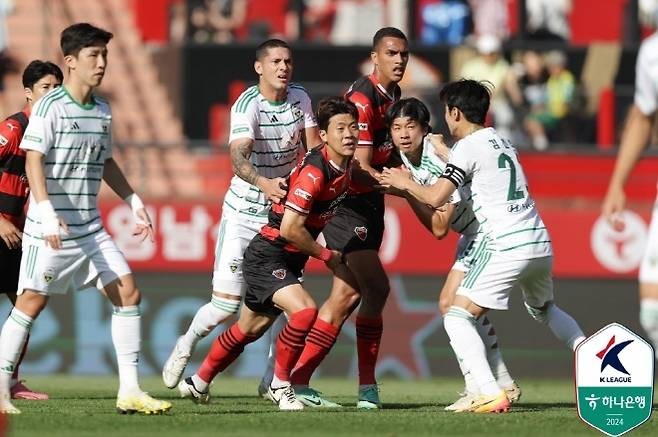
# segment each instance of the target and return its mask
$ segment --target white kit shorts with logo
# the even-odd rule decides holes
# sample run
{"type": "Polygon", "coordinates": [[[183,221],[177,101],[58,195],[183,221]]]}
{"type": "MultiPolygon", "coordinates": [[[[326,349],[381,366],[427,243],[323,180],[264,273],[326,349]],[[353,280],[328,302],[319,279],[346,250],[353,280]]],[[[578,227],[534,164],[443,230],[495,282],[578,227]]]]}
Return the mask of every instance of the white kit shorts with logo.
{"type": "Polygon", "coordinates": [[[223,214],[219,226],[215,250],[215,258],[212,283],[213,291],[220,292],[236,296],[243,297],[246,290],[246,284],[243,276],[242,267],[244,252],[254,236],[258,234],[265,223],[249,220],[234,214],[223,214]]]}
{"type": "Polygon", "coordinates": [[[658,200],[654,205],[651,221],[649,228],[647,242],[646,246],[639,270],[639,283],[658,283],[658,200]]]}
{"type": "Polygon", "coordinates": [[[554,300],[552,273],[553,256],[529,259],[519,259],[511,258],[499,252],[486,250],[479,255],[475,254],[475,261],[464,278],[456,294],[465,296],[480,307],[498,310],[507,310],[510,292],[517,283],[520,285],[525,303],[533,308],[541,308],[548,302],[554,300]]]}
{"type": "Polygon", "coordinates": [[[18,294],[22,293],[26,288],[45,295],[64,294],[93,286],[102,289],[116,279],[132,273],[123,255],[110,236],[105,230],[101,230],[92,235],[73,240],[66,240],[62,242],[62,248],[56,250],[46,245],[45,240],[23,234],[23,255],[21,261],[18,290],[18,294]]]}

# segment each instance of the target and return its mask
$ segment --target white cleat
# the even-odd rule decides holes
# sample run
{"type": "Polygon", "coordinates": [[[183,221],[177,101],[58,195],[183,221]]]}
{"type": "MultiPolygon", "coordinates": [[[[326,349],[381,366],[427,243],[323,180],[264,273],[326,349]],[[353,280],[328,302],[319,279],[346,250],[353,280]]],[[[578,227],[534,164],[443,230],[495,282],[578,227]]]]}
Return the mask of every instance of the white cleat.
{"type": "Polygon", "coordinates": [[[476,394],[464,392],[461,397],[452,404],[445,407],[444,411],[462,412],[469,411],[472,406],[474,402],[479,396],[476,394]]]}
{"type": "Polygon", "coordinates": [[[178,389],[182,398],[188,398],[194,402],[200,404],[208,404],[210,400],[210,391],[202,392],[197,390],[190,376],[180,382],[178,385],[178,389]]]}
{"type": "Polygon", "coordinates": [[[0,414],[21,414],[21,411],[12,404],[8,397],[6,399],[2,399],[0,402],[0,414]]]}
{"type": "Polygon", "coordinates": [[[516,382],[513,382],[513,384],[509,386],[504,388],[504,390],[507,396],[508,400],[512,403],[518,402],[521,397],[522,393],[522,392],[519,386],[516,382]]]}
{"type": "Polygon", "coordinates": [[[162,372],[162,378],[165,386],[171,389],[177,386],[190,359],[191,355],[191,351],[185,351],[181,346],[181,342],[184,336],[182,336],[177,340],[172,352],[164,364],[162,372]]]}
{"type": "Polygon", "coordinates": [[[280,410],[285,411],[296,411],[301,410],[305,407],[297,398],[293,388],[290,384],[279,388],[274,388],[270,385],[268,389],[267,397],[273,402],[278,405],[280,410]]]}

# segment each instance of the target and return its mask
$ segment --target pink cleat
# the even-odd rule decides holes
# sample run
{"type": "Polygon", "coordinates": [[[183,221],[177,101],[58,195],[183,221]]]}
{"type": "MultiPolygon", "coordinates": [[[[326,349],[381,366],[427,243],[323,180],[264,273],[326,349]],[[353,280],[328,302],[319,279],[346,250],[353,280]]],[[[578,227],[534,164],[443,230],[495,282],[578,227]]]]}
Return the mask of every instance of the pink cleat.
{"type": "Polygon", "coordinates": [[[45,393],[37,392],[30,389],[23,384],[24,381],[20,380],[10,388],[11,397],[12,399],[35,400],[49,400],[49,395],[45,393]]]}

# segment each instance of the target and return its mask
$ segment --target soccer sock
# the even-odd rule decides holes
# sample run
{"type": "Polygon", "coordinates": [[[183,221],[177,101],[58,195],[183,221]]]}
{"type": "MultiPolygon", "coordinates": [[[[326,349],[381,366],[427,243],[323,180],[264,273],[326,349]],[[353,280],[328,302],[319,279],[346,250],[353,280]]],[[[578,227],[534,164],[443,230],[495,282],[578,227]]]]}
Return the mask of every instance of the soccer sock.
{"type": "Polygon", "coordinates": [[[297,362],[304,347],[304,342],[316,319],[318,312],[316,308],[307,308],[290,315],[287,324],[280,333],[277,340],[275,367],[273,379],[271,385],[275,388],[288,384],[290,380],[290,373],[297,362]]]}
{"type": "Polygon", "coordinates": [[[19,374],[19,368],[25,356],[28,347],[30,336],[28,331],[28,335],[27,335],[21,352],[18,360],[15,366],[11,379],[12,386],[18,382],[19,374]]]}
{"type": "Polygon", "coordinates": [[[138,362],[141,339],[141,317],[138,305],[114,307],[111,322],[111,335],[116,354],[119,376],[119,396],[125,396],[130,395],[141,391],[138,381],[138,362]]]}
{"type": "Polygon", "coordinates": [[[11,376],[15,369],[29,333],[33,319],[24,313],[14,307],[9,316],[5,322],[0,333],[0,398],[4,394],[9,395],[11,376]]]}
{"type": "Polygon", "coordinates": [[[464,377],[465,389],[465,394],[481,394],[478,386],[470,371],[466,368],[464,362],[460,357],[456,356],[461,373],[464,377]]]}
{"type": "Polygon", "coordinates": [[[200,308],[195,315],[187,331],[184,335],[182,340],[180,346],[185,348],[191,353],[201,339],[205,337],[219,324],[238,311],[242,301],[212,296],[211,301],[200,308]]]}
{"type": "Polygon", "coordinates": [[[382,317],[372,318],[368,318],[357,316],[356,321],[357,349],[358,356],[359,386],[376,384],[375,369],[383,331],[383,321],[382,317]]]}
{"type": "Polygon", "coordinates": [[[451,306],[444,318],[444,326],[450,339],[450,343],[455,352],[456,356],[463,361],[464,367],[470,371],[478,386],[481,393],[489,395],[495,395],[501,392],[501,388],[497,384],[493,374],[486,358],[486,351],[485,346],[477,331],[475,326],[477,322],[473,316],[463,308],[451,306]]]}
{"type": "Polygon", "coordinates": [[[307,337],[305,345],[291,376],[291,383],[294,385],[308,386],[311,376],[336,342],[337,337],[340,331],[340,327],[337,327],[319,318],[317,318],[307,337]]]}
{"type": "Polygon", "coordinates": [[[485,346],[487,354],[487,360],[499,386],[502,388],[506,388],[512,385],[514,381],[511,377],[505,364],[500,350],[498,344],[498,339],[493,326],[486,316],[482,316],[477,322],[475,326],[485,346]]]}
{"type": "Polygon", "coordinates": [[[656,355],[656,359],[658,359],[658,299],[643,298],[640,302],[640,323],[643,328],[649,337],[650,340],[653,344],[656,355]]]}
{"type": "Polygon", "coordinates": [[[577,322],[568,314],[552,303],[548,305],[546,313],[547,324],[556,337],[563,342],[566,346],[572,350],[574,350],[579,343],[585,339],[585,337],[577,322]]]}
{"type": "Polygon", "coordinates": [[[266,369],[262,377],[261,382],[264,386],[269,386],[273,379],[276,356],[276,347],[278,336],[287,323],[287,319],[284,313],[278,317],[269,329],[270,340],[270,344],[266,369]]]}
{"type": "Polygon", "coordinates": [[[205,392],[209,384],[217,374],[221,372],[233,362],[243,351],[246,345],[258,339],[258,336],[250,336],[243,333],[236,322],[228,329],[221,334],[212,344],[211,348],[196,374],[205,383],[205,387],[197,385],[195,378],[195,385],[198,390],[205,392]]]}

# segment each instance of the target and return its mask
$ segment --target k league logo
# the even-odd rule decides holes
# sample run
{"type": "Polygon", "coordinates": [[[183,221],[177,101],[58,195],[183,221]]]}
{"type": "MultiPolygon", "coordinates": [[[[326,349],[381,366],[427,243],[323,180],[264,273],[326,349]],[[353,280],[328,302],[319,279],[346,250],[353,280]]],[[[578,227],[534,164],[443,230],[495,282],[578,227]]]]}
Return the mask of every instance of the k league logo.
{"type": "Polygon", "coordinates": [[[577,407],[580,418],[589,425],[610,436],[618,436],[629,431],[650,419],[653,396],[654,372],[654,354],[652,346],[641,337],[620,324],[612,323],[585,340],[576,348],[575,359],[577,407]]]}

